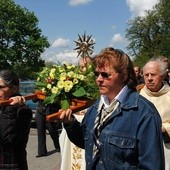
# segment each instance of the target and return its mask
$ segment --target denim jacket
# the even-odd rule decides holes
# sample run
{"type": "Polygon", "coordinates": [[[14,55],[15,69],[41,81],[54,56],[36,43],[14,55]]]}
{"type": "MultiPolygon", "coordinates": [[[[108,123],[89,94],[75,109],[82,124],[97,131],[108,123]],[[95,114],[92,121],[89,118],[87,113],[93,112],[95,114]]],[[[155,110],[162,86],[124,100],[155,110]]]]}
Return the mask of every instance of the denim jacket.
{"type": "Polygon", "coordinates": [[[124,99],[113,113],[109,120],[105,123],[100,135],[99,140],[101,144],[99,161],[94,166],[92,159],[93,154],[94,136],[94,122],[96,117],[99,100],[94,103],[88,110],[81,125],[76,120],[72,126],[65,126],[68,136],[73,143],[82,148],[85,148],[86,168],[88,170],[96,169],[99,170],[132,170],[136,169],[151,170],[163,170],[165,169],[163,145],[162,139],[161,126],[161,119],[156,109],[153,104],[133,90],[129,89],[128,88],[128,92],[124,99]]]}

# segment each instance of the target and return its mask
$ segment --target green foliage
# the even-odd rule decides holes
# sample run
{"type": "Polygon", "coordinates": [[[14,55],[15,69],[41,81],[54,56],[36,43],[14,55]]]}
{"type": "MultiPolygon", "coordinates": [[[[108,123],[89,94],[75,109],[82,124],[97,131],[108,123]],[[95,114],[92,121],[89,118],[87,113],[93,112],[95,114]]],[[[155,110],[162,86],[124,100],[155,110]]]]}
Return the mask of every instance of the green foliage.
{"type": "Polygon", "coordinates": [[[147,11],[147,15],[144,17],[137,17],[132,20],[129,21],[128,26],[129,27],[126,31],[126,37],[130,42],[127,48],[128,48],[131,53],[131,55],[135,57],[134,62],[140,64],[138,65],[143,65],[147,60],[155,56],[163,55],[167,57],[170,57],[170,10],[170,1],[168,0],[162,0],[152,9],[154,10],[147,11]]]}
{"type": "Polygon", "coordinates": [[[75,92],[71,93],[73,94],[73,96],[77,97],[81,97],[86,95],[86,91],[85,91],[84,87],[81,87],[77,88],[75,92]]]}
{"type": "Polygon", "coordinates": [[[19,6],[15,4],[13,0],[0,0],[0,38],[0,69],[14,69],[20,76],[29,77],[32,75],[32,72],[36,72],[40,70],[40,68],[46,63],[39,57],[49,45],[47,38],[41,35],[42,30],[38,28],[38,21],[37,17],[26,9],[19,6]]]}
{"type": "Polygon", "coordinates": [[[146,62],[150,59],[148,55],[149,54],[142,54],[142,55],[135,58],[133,62],[135,66],[136,65],[139,66],[141,69],[143,67],[146,62]]]}

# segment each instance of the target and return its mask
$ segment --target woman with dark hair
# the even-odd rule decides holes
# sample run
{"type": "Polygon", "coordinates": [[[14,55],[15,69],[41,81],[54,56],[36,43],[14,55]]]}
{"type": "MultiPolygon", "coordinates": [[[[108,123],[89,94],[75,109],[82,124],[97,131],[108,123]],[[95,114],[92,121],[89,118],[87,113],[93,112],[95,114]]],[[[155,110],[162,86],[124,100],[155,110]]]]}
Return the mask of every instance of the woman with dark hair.
{"type": "Polygon", "coordinates": [[[29,108],[24,104],[25,100],[19,93],[19,79],[17,75],[13,71],[9,70],[4,70],[0,71],[0,100],[7,99],[9,99],[13,101],[8,105],[4,106],[0,106],[0,169],[9,170],[7,169],[14,170],[26,170],[28,169],[27,160],[26,145],[27,145],[30,128],[31,121],[32,117],[32,112],[30,108],[29,108]]]}
{"type": "Polygon", "coordinates": [[[127,169],[163,170],[165,168],[163,144],[161,130],[161,119],[156,109],[153,104],[139,94],[136,90],[137,83],[132,62],[127,54],[126,54],[120,50],[111,48],[106,48],[99,53],[94,59],[96,82],[98,86],[100,94],[100,98],[88,109],[82,122],[80,124],[73,115],[70,109],[62,112],[59,119],[63,121],[64,127],[70,140],[76,145],[85,149],[86,169],[91,170],[99,169],[106,170],[114,169],[118,170],[127,169]]]}

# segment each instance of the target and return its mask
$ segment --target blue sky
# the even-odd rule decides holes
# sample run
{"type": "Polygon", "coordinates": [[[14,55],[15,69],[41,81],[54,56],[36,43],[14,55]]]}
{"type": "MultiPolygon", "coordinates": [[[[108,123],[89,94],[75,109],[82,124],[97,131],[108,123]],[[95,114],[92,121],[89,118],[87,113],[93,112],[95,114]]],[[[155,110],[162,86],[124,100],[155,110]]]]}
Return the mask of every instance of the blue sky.
{"type": "Polygon", "coordinates": [[[46,49],[46,51],[42,54],[42,58],[48,61],[60,62],[65,61],[75,63],[77,62],[77,52],[73,49],[77,47],[74,41],[78,39],[78,33],[81,37],[86,31],[86,35],[92,35],[92,37],[95,42],[93,55],[97,54],[101,50],[106,47],[111,46],[115,48],[118,48],[126,52],[126,47],[128,43],[125,37],[127,25],[128,20],[133,18],[135,16],[144,16],[145,12],[144,11],[152,8],[159,0],[47,0],[15,0],[15,3],[21,6],[27,8],[30,12],[34,12],[38,19],[38,27],[42,30],[42,34],[47,37],[50,44],[50,48],[46,49]]]}

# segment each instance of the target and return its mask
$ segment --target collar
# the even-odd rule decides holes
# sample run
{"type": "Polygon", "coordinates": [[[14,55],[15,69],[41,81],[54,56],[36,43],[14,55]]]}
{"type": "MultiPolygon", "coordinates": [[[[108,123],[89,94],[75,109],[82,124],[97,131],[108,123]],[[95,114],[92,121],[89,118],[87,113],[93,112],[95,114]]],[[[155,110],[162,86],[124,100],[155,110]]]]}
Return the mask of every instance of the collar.
{"type": "Polygon", "coordinates": [[[165,82],[163,82],[163,87],[157,92],[153,92],[149,90],[146,86],[146,84],[143,88],[143,90],[148,94],[146,95],[153,96],[157,97],[165,94],[169,91],[170,91],[170,86],[165,82]]]}
{"type": "MultiPolygon", "coordinates": [[[[115,100],[115,99],[119,101],[121,103],[124,99],[128,92],[128,87],[129,86],[125,85],[118,94],[113,100],[115,100]]],[[[109,103],[108,97],[104,95],[102,95],[101,94],[100,99],[98,110],[100,110],[101,109],[103,104],[104,104],[105,108],[108,108],[111,104],[113,102],[109,103]]]]}

